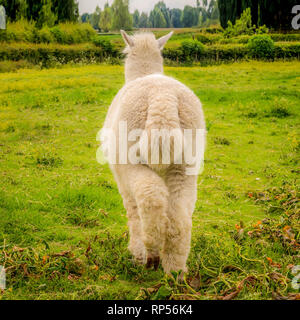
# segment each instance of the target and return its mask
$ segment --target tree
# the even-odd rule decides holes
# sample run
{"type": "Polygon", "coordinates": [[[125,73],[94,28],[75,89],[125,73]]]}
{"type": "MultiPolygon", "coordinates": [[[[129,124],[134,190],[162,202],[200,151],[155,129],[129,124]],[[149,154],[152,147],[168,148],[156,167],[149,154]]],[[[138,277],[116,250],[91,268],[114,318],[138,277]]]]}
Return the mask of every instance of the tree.
{"type": "Polygon", "coordinates": [[[220,21],[221,25],[224,29],[227,27],[228,21],[230,21],[234,24],[237,18],[237,0],[218,0],[218,6],[220,13],[220,21]]]}
{"type": "Polygon", "coordinates": [[[52,10],[57,16],[57,22],[68,22],[66,21],[74,22],[78,21],[79,16],[78,3],[76,0],[62,0],[64,1],[58,0],[52,0],[52,10]]]}
{"type": "Polygon", "coordinates": [[[168,8],[167,8],[165,3],[162,1],[160,1],[155,5],[154,10],[156,9],[160,10],[164,17],[166,23],[166,27],[168,28],[171,27],[171,23],[170,12],[168,8]]]}
{"type": "Polygon", "coordinates": [[[139,26],[140,14],[138,10],[135,10],[133,16],[133,27],[138,28],[139,26]]]}
{"type": "Polygon", "coordinates": [[[143,12],[142,12],[140,16],[139,23],[139,28],[147,28],[148,26],[148,17],[147,13],[143,12]]]}
{"type": "Polygon", "coordinates": [[[107,3],[104,8],[105,9],[101,12],[100,23],[100,27],[102,31],[107,32],[111,29],[112,25],[112,13],[111,9],[107,3]]]}
{"type": "Polygon", "coordinates": [[[178,9],[174,8],[176,9],[172,9],[170,10],[171,20],[171,27],[177,28],[181,28],[182,26],[181,20],[182,10],[178,9]]]}
{"type": "Polygon", "coordinates": [[[156,28],[165,28],[167,27],[167,23],[161,10],[157,7],[155,7],[154,10],[153,10],[150,12],[149,21],[151,25],[151,27],[156,28]]]}
{"type": "Polygon", "coordinates": [[[91,20],[90,15],[91,14],[85,13],[83,15],[82,13],[81,20],[82,23],[86,23],[90,22],[90,18],[91,20]]]}
{"type": "Polygon", "coordinates": [[[114,0],[113,4],[112,5],[113,18],[112,27],[113,30],[118,30],[123,29],[128,30],[132,29],[132,17],[129,12],[129,1],[127,0],[114,0]]]}
{"type": "Polygon", "coordinates": [[[39,19],[39,15],[42,9],[43,3],[42,1],[34,0],[27,0],[27,18],[28,20],[32,20],[36,21],[39,19]]]}
{"type": "Polygon", "coordinates": [[[25,16],[26,19],[27,17],[27,4],[26,0],[0,0],[0,5],[3,5],[5,9],[8,20],[9,21],[13,22],[25,16]]]}
{"type": "Polygon", "coordinates": [[[183,25],[183,27],[189,27],[196,26],[198,22],[198,17],[197,8],[194,8],[188,5],[187,4],[184,8],[183,13],[182,11],[181,21],[183,25]]]}
{"type": "Polygon", "coordinates": [[[203,7],[207,7],[208,1],[209,0],[202,0],[202,5],[203,7]]]}
{"type": "Polygon", "coordinates": [[[211,0],[209,4],[207,12],[208,12],[208,15],[210,19],[215,20],[219,19],[219,12],[218,5],[216,0],[211,0]]]}
{"type": "Polygon", "coordinates": [[[98,29],[100,28],[100,24],[101,10],[99,7],[100,6],[97,6],[94,13],[92,14],[90,18],[90,22],[92,26],[94,29],[98,29]]]}
{"type": "Polygon", "coordinates": [[[45,25],[52,28],[57,20],[57,16],[53,13],[52,9],[51,11],[52,5],[51,0],[43,0],[42,3],[43,4],[41,9],[39,13],[39,16],[37,22],[37,26],[40,27],[44,26],[45,25]]]}
{"type": "Polygon", "coordinates": [[[259,25],[265,25],[270,28],[277,30],[291,30],[291,22],[293,18],[292,9],[295,5],[299,4],[299,1],[295,0],[272,0],[274,1],[266,0],[258,0],[259,15],[258,17],[259,25]]]}
{"type": "Polygon", "coordinates": [[[282,29],[287,30],[291,28],[292,13],[291,13],[293,6],[297,4],[298,0],[218,0],[218,5],[220,12],[220,21],[223,28],[227,28],[228,21],[231,21],[233,25],[240,16],[245,9],[250,8],[251,12],[252,20],[253,24],[263,26],[261,25],[265,25],[272,28],[276,30],[282,29]]]}
{"type": "Polygon", "coordinates": [[[19,5],[18,10],[16,14],[16,20],[27,19],[27,4],[26,0],[19,0],[19,5]]]}
{"type": "Polygon", "coordinates": [[[79,14],[78,9],[78,4],[76,0],[10,0],[0,0],[0,4],[4,6],[6,10],[7,15],[10,21],[15,21],[24,18],[35,21],[41,26],[45,24],[50,25],[61,22],[70,21],[74,22],[78,21],[79,14]]]}

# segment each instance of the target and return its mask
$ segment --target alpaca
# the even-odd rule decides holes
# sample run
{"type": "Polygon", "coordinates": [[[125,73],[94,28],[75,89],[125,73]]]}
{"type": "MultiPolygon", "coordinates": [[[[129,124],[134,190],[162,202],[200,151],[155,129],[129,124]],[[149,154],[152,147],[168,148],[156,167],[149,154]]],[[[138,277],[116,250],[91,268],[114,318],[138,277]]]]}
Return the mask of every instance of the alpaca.
{"type": "MultiPolygon", "coordinates": [[[[197,197],[197,178],[198,172],[187,173],[186,169],[193,165],[183,163],[179,164],[172,161],[168,164],[152,164],[139,153],[141,161],[133,164],[128,162],[125,154],[121,162],[118,157],[120,148],[125,143],[119,140],[124,136],[118,136],[116,150],[118,159],[116,163],[109,163],[117,184],[127,213],[130,237],[129,244],[129,250],[137,261],[143,263],[149,268],[153,266],[156,271],[161,261],[165,273],[176,272],[187,272],[186,263],[190,249],[192,222],[192,217],[197,197]]],[[[178,130],[182,133],[184,129],[201,129],[205,132],[205,123],[201,103],[194,93],[180,82],[163,74],[163,60],[161,51],[173,32],[157,40],[152,33],[140,33],[130,36],[121,30],[122,36],[126,45],[125,76],[125,84],[114,99],[108,111],[103,128],[110,129],[117,135],[119,123],[123,120],[127,125],[127,132],[136,129],[141,129],[149,132],[154,129],[178,130]]],[[[130,142],[126,148],[127,153],[134,142],[130,142]]],[[[171,144],[175,142],[175,136],[171,144]]]]}

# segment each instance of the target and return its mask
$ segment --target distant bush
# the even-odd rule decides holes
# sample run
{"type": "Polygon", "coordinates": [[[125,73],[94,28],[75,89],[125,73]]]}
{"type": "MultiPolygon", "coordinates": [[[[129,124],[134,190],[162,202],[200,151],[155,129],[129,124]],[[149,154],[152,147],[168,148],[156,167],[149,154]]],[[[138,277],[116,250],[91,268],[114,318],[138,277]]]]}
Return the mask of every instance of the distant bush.
{"type": "Polygon", "coordinates": [[[225,38],[229,38],[241,35],[243,34],[250,35],[254,34],[255,30],[255,29],[252,25],[251,11],[248,7],[242,14],[240,18],[241,19],[237,19],[235,24],[233,25],[231,21],[228,21],[228,26],[224,32],[224,36],[225,38]]]}
{"type": "Polygon", "coordinates": [[[223,29],[221,26],[216,26],[218,27],[212,27],[202,28],[201,27],[200,32],[205,33],[214,34],[218,34],[223,33],[224,30],[223,29]]]}
{"type": "Polygon", "coordinates": [[[103,51],[109,56],[113,56],[114,58],[117,54],[117,51],[113,46],[109,40],[104,39],[100,36],[97,36],[93,38],[93,41],[92,41],[95,46],[103,49],[103,51]]]}
{"type": "Polygon", "coordinates": [[[219,40],[219,43],[222,44],[231,44],[229,43],[236,44],[247,44],[251,36],[247,35],[240,35],[242,36],[227,38],[223,38],[219,40]]]}
{"type": "MultiPolygon", "coordinates": [[[[251,37],[251,35],[244,35],[236,36],[229,38],[218,37],[214,37],[207,35],[205,36],[211,41],[207,44],[219,43],[221,44],[238,43],[243,44],[247,44],[249,40],[251,37]]],[[[300,41],[300,34],[269,34],[269,35],[274,42],[295,42],[300,41]]]]}
{"type": "Polygon", "coordinates": [[[57,44],[29,44],[21,43],[19,44],[6,44],[0,46],[0,61],[14,61],[25,60],[32,64],[40,66],[44,68],[71,63],[100,63],[106,61],[107,57],[116,65],[119,55],[116,51],[115,56],[101,48],[96,47],[92,44],[61,45],[57,44]]]}
{"type": "Polygon", "coordinates": [[[51,28],[45,26],[40,29],[36,27],[36,26],[33,22],[29,22],[25,20],[21,20],[13,23],[8,23],[6,30],[0,30],[0,41],[9,42],[20,42],[43,43],[49,43],[72,44],[82,43],[86,42],[90,42],[95,37],[96,33],[90,24],[84,23],[80,24],[70,23],[62,23],[55,26],[51,28]]]}
{"type": "Polygon", "coordinates": [[[299,61],[300,57],[300,43],[291,43],[285,42],[287,43],[282,42],[284,43],[276,43],[275,46],[275,59],[279,59],[280,58],[282,59],[297,58],[299,61]]]}
{"type": "Polygon", "coordinates": [[[54,35],[56,42],[64,44],[71,44],[82,43],[91,41],[96,34],[95,30],[94,30],[90,24],[85,24],[87,23],[82,24],[64,23],[65,24],[60,24],[50,29],[50,30],[54,35]]]}
{"type": "Polygon", "coordinates": [[[202,43],[205,44],[211,43],[211,39],[205,35],[203,34],[200,34],[196,35],[197,42],[198,41],[202,43]]]}
{"type": "Polygon", "coordinates": [[[269,29],[265,26],[267,25],[262,25],[264,26],[261,26],[257,28],[256,28],[255,32],[257,33],[255,34],[265,34],[269,33],[269,29]]]}
{"type": "Polygon", "coordinates": [[[269,32],[268,28],[265,25],[257,28],[256,27],[255,25],[252,25],[252,21],[251,12],[250,8],[246,8],[248,9],[244,10],[240,18],[241,19],[237,19],[234,25],[229,20],[228,22],[228,26],[224,32],[224,34],[223,34],[225,38],[230,38],[242,35],[252,35],[256,33],[257,34],[264,34],[269,32]]]}
{"type": "Polygon", "coordinates": [[[190,52],[194,52],[190,49],[190,46],[186,46],[186,50],[184,50],[182,46],[178,48],[170,49],[165,49],[163,52],[164,57],[167,59],[183,63],[188,62],[195,61],[200,61],[201,63],[208,64],[219,62],[226,62],[235,61],[243,59],[247,57],[248,51],[247,47],[239,44],[231,45],[221,45],[217,44],[208,46],[201,45],[203,46],[200,52],[197,56],[197,59],[193,59],[193,55],[190,54],[190,52]]]}
{"type": "Polygon", "coordinates": [[[203,53],[205,49],[204,45],[200,42],[198,41],[188,40],[190,41],[186,41],[182,42],[181,46],[181,50],[183,55],[186,60],[199,60],[200,57],[203,53]]]}
{"type": "Polygon", "coordinates": [[[289,42],[296,41],[300,41],[300,33],[296,34],[270,34],[271,39],[275,42],[285,41],[289,42]]]}
{"type": "Polygon", "coordinates": [[[51,43],[55,42],[55,38],[52,32],[51,33],[51,29],[47,27],[43,27],[43,28],[39,30],[40,29],[35,29],[34,38],[34,42],[37,43],[51,43]]]}
{"type": "MultiPolygon", "coordinates": [[[[198,61],[204,64],[210,64],[226,62],[232,62],[250,58],[253,57],[260,59],[266,59],[266,55],[260,56],[253,56],[253,53],[250,52],[248,45],[238,44],[215,44],[213,45],[205,46],[200,56],[193,60],[193,61],[197,62],[198,61]]],[[[300,59],[300,43],[277,43],[274,47],[273,57],[276,59],[288,59],[293,58],[300,59]]],[[[187,55],[187,53],[183,51],[183,47],[179,47],[175,48],[167,48],[163,50],[163,55],[167,60],[174,61],[177,63],[182,63],[191,62],[192,57],[187,55]]]]}
{"type": "Polygon", "coordinates": [[[267,35],[255,35],[249,39],[248,46],[251,57],[262,59],[274,59],[275,49],[274,41],[267,35]]]}
{"type": "Polygon", "coordinates": [[[35,24],[26,20],[19,20],[18,22],[12,23],[8,22],[7,25],[7,29],[3,30],[0,30],[0,41],[19,41],[34,42],[34,34],[35,24]]]}

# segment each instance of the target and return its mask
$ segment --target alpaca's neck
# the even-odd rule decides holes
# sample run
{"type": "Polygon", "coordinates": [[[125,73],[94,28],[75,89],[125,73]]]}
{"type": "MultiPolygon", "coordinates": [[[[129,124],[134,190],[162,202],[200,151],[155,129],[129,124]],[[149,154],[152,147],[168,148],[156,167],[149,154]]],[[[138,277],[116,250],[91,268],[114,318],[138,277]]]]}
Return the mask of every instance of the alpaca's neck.
{"type": "Polygon", "coordinates": [[[126,82],[128,82],[136,79],[142,77],[153,74],[158,74],[156,73],[162,74],[163,72],[163,67],[162,62],[149,62],[142,60],[140,61],[136,61],[133,63],[126,61],[125,66],[125,74],[126,82]]]}

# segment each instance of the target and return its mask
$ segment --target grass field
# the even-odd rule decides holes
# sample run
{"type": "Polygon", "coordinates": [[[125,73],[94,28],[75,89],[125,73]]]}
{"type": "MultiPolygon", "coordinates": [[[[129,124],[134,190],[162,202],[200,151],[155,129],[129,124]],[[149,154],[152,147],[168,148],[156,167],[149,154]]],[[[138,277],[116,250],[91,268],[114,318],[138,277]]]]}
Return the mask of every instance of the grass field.
{"type": "Polygon", "coordinates": [[[299,264],[299,212],[297,208],[298,198],[299,155],[300,61],[268,63],[256,62],[200,68],[166,68],[166,74],[174,77],[192,88],[202,101],[208,126],[208,141],[204,173],[199,177],[198,199],[193,221],[192,249],[188,263],[190,271],[184,284],[163,275],[162,268],[157,273],[135,264],[127,250],[128,234],[125,211],[115,183],[107,165],[101,166],[96,161],[97,142],[96,135],[102,125],[110,102],[123,84],[123,66],[89,66],[43,70],[21,70],[16,73],[0,73],[0,265],[5,265],[7,276],[7,288],[0,293],[0,299],[231,299],[297,299],[297,290],[292,288],[292,267],[299,264]]]}

